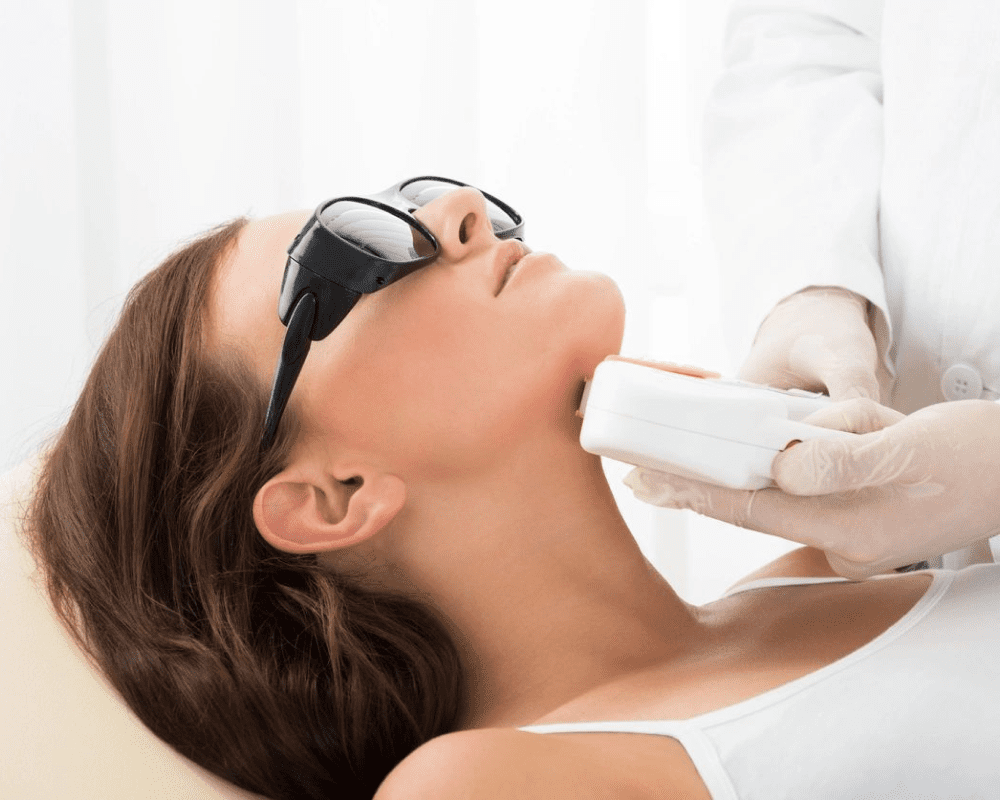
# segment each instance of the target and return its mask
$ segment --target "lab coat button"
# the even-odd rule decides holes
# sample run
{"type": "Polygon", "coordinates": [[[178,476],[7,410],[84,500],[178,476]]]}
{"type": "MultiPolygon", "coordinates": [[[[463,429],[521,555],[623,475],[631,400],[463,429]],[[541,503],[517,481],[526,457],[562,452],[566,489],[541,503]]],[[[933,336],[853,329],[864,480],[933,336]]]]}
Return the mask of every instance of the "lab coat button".
{"type": "Polygon", "coordinates": [[[976,369],[966,364],[955,364],[946,371],[942,377],[940,386],[944,398],[949,401],[972,399],[979,399],[982,393],[983,383],[981,376],[976,369]]]}

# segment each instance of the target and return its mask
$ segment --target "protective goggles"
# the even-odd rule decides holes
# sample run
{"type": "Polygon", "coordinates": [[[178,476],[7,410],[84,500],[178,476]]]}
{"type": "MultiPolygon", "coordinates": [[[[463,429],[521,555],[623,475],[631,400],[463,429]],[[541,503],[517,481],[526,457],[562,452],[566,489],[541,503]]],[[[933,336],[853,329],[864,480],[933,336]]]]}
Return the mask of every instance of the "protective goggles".
{"type": "MultiPolygon", "coordinates": [[[[440,248],[432,232],[411,213],[451,190],[468,185],[448,178],[424,176],[403,181],[376,195],[333,198],[322,203],[290,245],[278,305],[279,317],[287,329],[275,373],[260,449],[266,450],[273,442],[281,418],[312,342],[325,338],[341,323],[363,294],[374,293],[435,260],[440,248]]],[[[501,239],[522,238],[523,224],[521,216],[504,202],[482,191],[495,236],[501,239]]]]}

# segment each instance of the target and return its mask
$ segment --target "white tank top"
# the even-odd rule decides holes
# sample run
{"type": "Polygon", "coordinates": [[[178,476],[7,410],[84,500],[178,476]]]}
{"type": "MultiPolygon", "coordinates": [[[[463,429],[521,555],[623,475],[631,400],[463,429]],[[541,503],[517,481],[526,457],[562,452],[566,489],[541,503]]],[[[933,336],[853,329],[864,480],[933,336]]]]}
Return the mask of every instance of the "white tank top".
{"type": "MultiPolygon", "coordinates": [[[[540,725],[520,728],[535,733],[588,732],[618,732],[663,735],[677,739],[685,748],[714,800],[841,800],[887,798],[894,800],[976,800],[1000,797],[1000,564],[981,564],[960,571],[928,570],[933,579],[925,594],[900,620],[866,645],[823,668],[743,702],[683,720],[639,720],[540,725]]],[[[764,587],[834,582],[841,578],[781,578],[750,582],[733,593],[764,587]]]]}

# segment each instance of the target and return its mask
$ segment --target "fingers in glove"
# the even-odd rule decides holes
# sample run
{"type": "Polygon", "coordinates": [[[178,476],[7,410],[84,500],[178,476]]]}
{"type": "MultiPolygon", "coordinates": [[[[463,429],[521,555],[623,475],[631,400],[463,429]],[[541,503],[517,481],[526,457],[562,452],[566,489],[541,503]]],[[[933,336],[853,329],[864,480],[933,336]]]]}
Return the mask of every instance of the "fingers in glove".
{"type": "MultiPolygon", "coordinates": [[[[781,495],[777,489],[769,489],[750,491],[725,488],[675,475],[637,467],[623,480],[633,491],[637,499],[661,507],[687,510],[731,524],[765,533],[783,534],[773,529],[780,516],[774,512],[775,502],[769,500],[762,515],[760,503],[768,495],[781,495]]],[[[790,498],[802,506],[803,500],[796,498],[790,498]]],[[[781,529],[785,528],[785,520],[781,519],[781,529]]]]}
{"type": "Polygon", "coordinates": [[[736,376],[740,381],[781,389],[798,388],[818,392],[823,391],[823,385],[817,381],[806,381],[774,358],[764,357],[755,351],[751,354],[740,368],[736,376]]]}
{"type": "Polygon", "coordinates": [[[795,497],[774,489],[748,491],[723,488],[652,470],[637,468],[626,476],[625,481],[639,499],[657,506],[687,510],[744,528],[773,535],[824,550],[845,551],[845,534],[853,528],[843,516],[849,511],[842,498],[824,497],[795,497]]]}
{"type": "Polygon", "coordinates": [[[829,558],[834,553],[839,565],[829,561],[837,572],[848,577],[874,574],[871,570],[882,571],[883,564],[874,564],[878,542],[856,523],[873,512],[865,506],[873,490],[857,492],[846,500],[844,496],[795,497],[773,488],[750,491],[724,488],[653,470],[636,468],[624,480],[639,500],[666,508],[686,509],[746,529],[766,533],[823,550],[829,558]]]}
{"type": "Polygon", "coordinates": [[[871,433],[883,429],[904,419],[905,415],[895,410],[879,404],[869,399],[858,398],[841,402],[835,402],[817,411],[803,419],[804,423],[824,428],[846,431],[859,434],[871,433]]]}
{"type": "Polygon", "coordinates": [[[753,492],[728,489],[666,473],[644,468],[636,468],[626,475],[624,482],[633,492],[637,499],[661,507],[687,510],[744,527],[752,509],[753,492]]]}
{"type": "Polygon", "coordinates": [[[878,381],[876,376],[872,371],[860,366],[852,369],[837,370],[823,376],[823,380],[830,398],[835,402],[857,398],[867,399],[878,403],[880,399],[880,390],[878,381]]]}
{"type": "Polygon", "coordinates": [[[786,493],[794,495],[827,495],[887,484],[896,481],[927,487],[917,474],[918,452],[884,431],[877,431],[853,439],[817,440],[804,441],[778,454],[772,463],[772,474],[776,484],[786,493]]]}
{"type": "Polygon", "coordinates": [[[870,399],[877,402],[880,398],[880,391],[876,373],[876,363],[874,359],[874,342],[855,343],[850,349],[834,345],[826,335],[814,334],[799,336],[794,342],[789,353],[789,363],[792,370],[825,387],[833,402],[858,398],[870,399]]]}

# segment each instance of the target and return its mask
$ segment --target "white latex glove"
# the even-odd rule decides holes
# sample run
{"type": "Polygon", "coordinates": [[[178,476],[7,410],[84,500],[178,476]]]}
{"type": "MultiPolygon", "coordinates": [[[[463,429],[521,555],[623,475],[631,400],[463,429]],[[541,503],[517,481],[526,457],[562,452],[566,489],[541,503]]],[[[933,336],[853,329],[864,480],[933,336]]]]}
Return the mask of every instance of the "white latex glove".
{"type": "Polygon", "coordinates": [[[834,401],[863,397],[880,401],[879,376],[883,372],[875,341],[868,324],[866,299],[845,289],[834,287],[812,287],[785,299],[774,308],[762,324],[749,354],[738,374],[741,380],[782,388],[797,388],[818,392],[826,391],[834,401]]]}
{"type": "Polygon", "coordinates": [[[833,404],[805,419],[808,423],[865,434],[851,439],[813,440],[794,445],[776,456],[771,468],[778,488],[753,492],[727,489],[650,470],[635,469],[624,479],[639,499],[663,507],[688,509],[732,524],[775,535],[823,550],[833,570],[847,578],[865,577],[956,550],[1000,532],[1000,404],[979,399],[933,405],[906,416],[868,400],[860,399],[833,404]]]}

